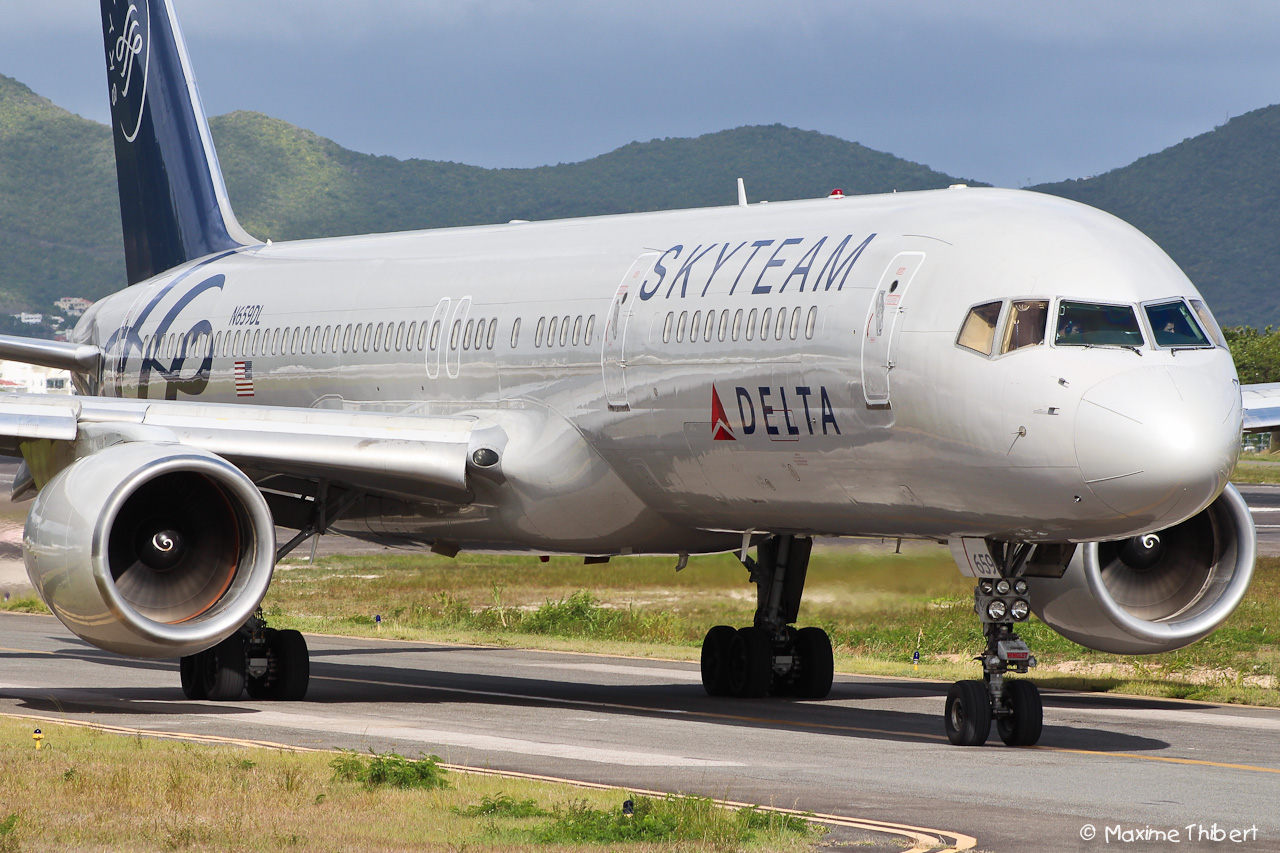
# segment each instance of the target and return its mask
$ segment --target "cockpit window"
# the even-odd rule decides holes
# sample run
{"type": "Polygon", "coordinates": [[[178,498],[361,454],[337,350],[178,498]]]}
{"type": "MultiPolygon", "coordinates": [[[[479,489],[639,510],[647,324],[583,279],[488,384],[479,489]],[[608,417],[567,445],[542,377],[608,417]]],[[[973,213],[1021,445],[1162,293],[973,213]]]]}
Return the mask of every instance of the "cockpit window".
{"type": "Polygon", "coordinates": [[[1207,331],[1218,346],[1226,348],[1227,343],[1219,325],[1205,303],[1201,300],[1191,299],[1190,303],[1202,326],[1207,331]]]}
{"type": "Polygon", "coordinates": [[[958,344],[987,356],[991,355],[995,337],[996,326],[999,319],[1002,303],[997,301],[976,306],[971,309],[966,317],[957,340],[958,344]]]}
{"type": "Polygon", "coordinates": [[[1181,300],[1145,306],[1145,310],[1153,332],[1155,343],[1162,347],[1180,347],[1207,348],[1213,346],[1199,327],[1187,305],[1181,300]]]}
{"type": "Polygon", "coordinates": [[[1063,300],[1059,304],[1055,340],[1057,346],[1111,346],[1134,347],[1143,345],[1144,341],[1133,307],[1125,305],[1107,305],[1063,300]]]}
{"type": "Polygon", "coordinates": [[[1013,301],[1010,314],[1006,327],[1001,352],[1008,353],[1024,347],[1038,345],[1044,342],[1046,324],[1049,307],[1048,301],[1032,300],[1013,301]]]}

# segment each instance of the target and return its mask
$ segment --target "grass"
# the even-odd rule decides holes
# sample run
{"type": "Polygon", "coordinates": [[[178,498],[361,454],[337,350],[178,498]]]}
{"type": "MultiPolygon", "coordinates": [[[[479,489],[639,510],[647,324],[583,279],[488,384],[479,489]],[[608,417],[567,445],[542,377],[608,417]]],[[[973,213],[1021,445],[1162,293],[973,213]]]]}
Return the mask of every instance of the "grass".
{"type": "MultiPolygon", "coordinates": [[[[670,558],[622,558],[603,565],[584,565],[581,560],[554,558],[544,565],[531,558],[471,555],[451,559],[430,555],[378,555],[323,558],[313,566],[301,561],[282,564],[265,604],[272,622],[313,632],[419,640],[523,646],[696,660],[705,631],[714,624],[750,624],[755,596],[741,565],[731,554],[693,558],[685,572],[675,573],[670,558]]],[[[871,674],[956,679],[977,675],[971,656],[982,647],[981,628],[971,609],[971,582],[959,575],[946,548],[916,544],[895,555],[891,543],[885,546],[825,547],[814,551],[800,623],[825,627],[835,643],[838,670],[871,674]],[[917,648],[923,658],[918,671],[911,662],[917,648]]],[[[1280,706],[1280,692],[1269,686],[1280,671],[1280,558],[1260,558],[1252,590],[1236,613],[1215,634],[1185,650],[1147,657],[1108,655],[1077,646],[1034,619],[1022,632],[1042,664],[1033,677],[1043,686],[1280,706]]]]}
{"type": "MultiPolygon", "coordinates": [[[[637,557],[586,566],[580,559],[555,557],[545,564],[532,557],[463,555],[457,558],[390,552],[282,562],[263,606],[273,624],[315,633],[522,647],[697,660],[702,637],[711,625],[750,625],[755,597],[745,570],[732,554],[692,558],[687,569],[676,574],[672,558],[637,557]]],[[[812,557],[800,623],[825,627],[835,644],[837,669],[845,672],[954,680],[978,675],[971,658],[983,645],[979,623],[971,609],[971,582],[959,574],[946,547],[908,543],[898,555],[891,543],[818,547],[812,557]],[[916,650],[922,655],[918,670],[911,663],[916,650]]],[[[1260,558],[1251,590],[1236,613],[1210,637],[1183,650],[1147,657],[1107,655],[1077,646],[1034,619],[1021,631],[1042,664],[1032,675],[1044,687],[1280,706],[1275,680],[1280,674],[1280,558],[1260,558]]],[[[35,598],[4,603],[11,609],[45,611],[35,598]]]]}
{"type": "Polygon", "coordinates": [[[1242,454],[1231,478],[1232,482],[1239,484],[1280,484],[1280,453],[1259,453],[1242,454]]]}
{"type": "Polygon", "coordinates": [[[585,841],[572,839],[584,826],[621,827],[606,843],[640,851],[662,850],[715,851],[730,849],[808,851],[821,831],[793,817],[752,810],[750,814],[723,809],[704,799],[634,797],[623,790],[589,790],[547,783],[447,772],[434,761],[389,755],[354,756],[350,753],[298,752],[199,745],[123,736],[80,727],[40,724],[46,736],[43,750],[32,749],[29,721],[0,718],[0,816],[0,851],[132,850],[303,851],[418,849],[432,851],[580,850],[585,841]],[[374,774],[379,761],[386,767],[432,766],[427,775],[448,785],[400,785],[394,770],[385,784],[367,785],[360,773],[374,774]],[[637,815],[653,816],[654,831],[632,847],[624,827],[638,825],[622,817],[622,803],[629,798],[635,801],[637,815]]]}

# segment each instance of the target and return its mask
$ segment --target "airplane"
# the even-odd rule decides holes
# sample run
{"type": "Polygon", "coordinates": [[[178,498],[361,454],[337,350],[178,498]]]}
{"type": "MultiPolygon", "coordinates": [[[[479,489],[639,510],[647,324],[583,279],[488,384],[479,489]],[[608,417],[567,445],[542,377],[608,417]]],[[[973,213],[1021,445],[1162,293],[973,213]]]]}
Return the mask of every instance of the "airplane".
{"type": "Polygon", "coordinates": [[[0,452],[23,457],[13,499],[31,501],[23,557],[36,591],[68,629],[97,647],[137,658],[179,658],[183,695],[194,700],[302,700],[310,665],[301,634],[268,627],[259,611],[277,561],[313,536],[329,532],[449,555],[470,551],[576,555],[593,562],[631,554],[737,553],[758,593],[753,625],[711,627],[701,647],[702,684],[711,696],[825,698],[833,685],[832,642],[821,629],[796,627],[815,536],[882,537],[945,542],[974,587],[975,618],[983,625],[982,674],[948,690],[943,725],[952,744],[983,745],[994,726],[1006,745],[1036,744],[1044,727],[1040,693],[1026,675],[1037,661],[1017,632],[1033,614],[1071,640],[1098,651],[1143,655],[1177,649],[1209,635],[1240,604],[1254,569],[1256,535],[1248,508],[1228,479],[1240,453],[1242,390],[1219,326],[1193,283],[1153,241],[1117,218],[1078,203],[1026,191],[974,187],[751,204],[715,208],[274,243],[250,237],[233,214],[172,0],[100,0],[129,287],[92,305],[66,343],[2,337],[0,357],[71,370],[79,397],[0,396],[0,452]],[[298,533],[278,543],[276,526],[298,533]]]}

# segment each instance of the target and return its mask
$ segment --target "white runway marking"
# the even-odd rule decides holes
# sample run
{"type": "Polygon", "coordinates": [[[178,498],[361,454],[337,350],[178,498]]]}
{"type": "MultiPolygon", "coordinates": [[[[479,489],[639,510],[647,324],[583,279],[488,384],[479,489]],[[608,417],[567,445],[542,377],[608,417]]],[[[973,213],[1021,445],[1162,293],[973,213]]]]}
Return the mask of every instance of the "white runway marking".
{"type": "Polygon", "coordinates": [[[252,722],[269,726],[416,741],[455,747],[586,761],[595,763],[653,767],[742,767],[741,763],[663,754],[530,740],[502,736],[423,728],[372,718],[336,718],[271,711],[263,711],[252,715],[252,722]]]}
{"type": "Polygon", "coordinates": [[[648,677],[659,679],[701,683],[701,673],[686,670],[637,666],[628,666],[609,664],[583,663],[566,664],[558,663],[533,663],[521,662],[518,666],[530,668],[548,669],[564,672],[584,672],[615,675],[648,677]]]}

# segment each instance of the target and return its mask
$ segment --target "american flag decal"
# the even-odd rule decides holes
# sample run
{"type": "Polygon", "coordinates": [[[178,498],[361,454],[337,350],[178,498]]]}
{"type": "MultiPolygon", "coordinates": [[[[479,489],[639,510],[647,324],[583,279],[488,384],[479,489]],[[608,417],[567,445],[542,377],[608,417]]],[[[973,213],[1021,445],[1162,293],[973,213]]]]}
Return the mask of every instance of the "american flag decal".
{"type": "Polygon", "coordinates": [[[254,396],[253,378],[251,361],[237,361],[234,365],[235,384],[237,396],[244,397],[250,397],[254,396]]]}

